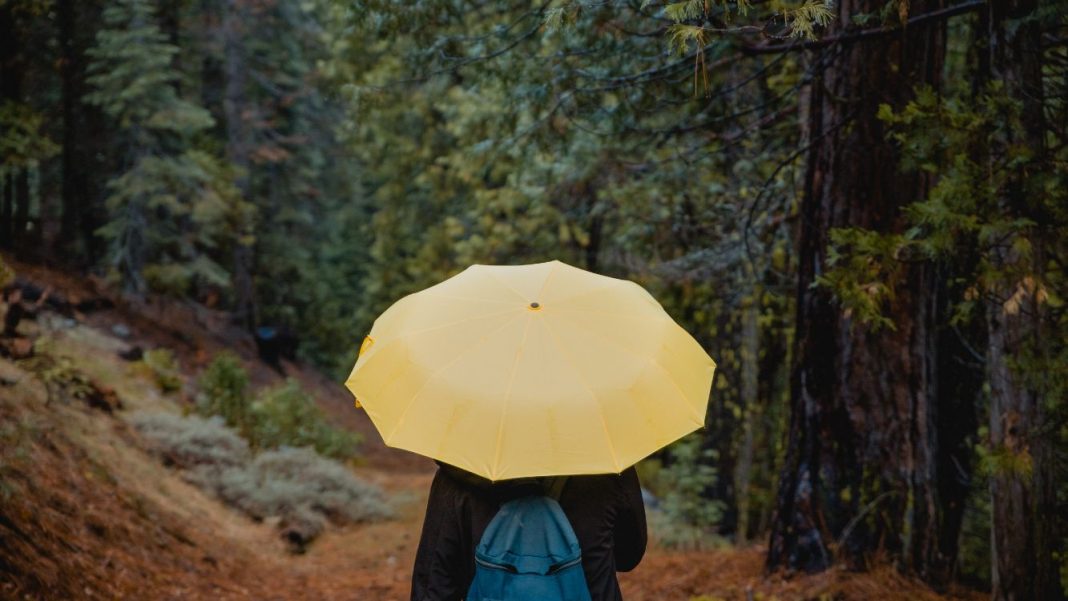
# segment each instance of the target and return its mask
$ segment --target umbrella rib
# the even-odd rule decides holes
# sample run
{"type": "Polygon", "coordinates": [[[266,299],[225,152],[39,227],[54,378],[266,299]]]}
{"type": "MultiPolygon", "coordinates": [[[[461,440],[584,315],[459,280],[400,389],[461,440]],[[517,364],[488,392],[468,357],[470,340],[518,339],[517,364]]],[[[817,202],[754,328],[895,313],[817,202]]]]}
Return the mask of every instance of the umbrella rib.
{"type": "Polygon", "coordinates": [[[511,304],[511,301],[495,298],[488,298],[466,297],[452,295],[436,294],[427,294],[426,296],[433,298],[440,299],[460,300],[464,301],[479,302],[505,304],[511,304]]]}
{"type": "MultiPolygon", "coordinates": [[[[554,305],[557,306],[564,306],[563,301],[573,301],[578,298],[582,298],[597,293],[602,292],[618,284],[618,281],[612,281],[596,287],[579,292],[564,295],[553,299],[554,305]]],[[[613,280],[615,278],[607,278],[613,280]]]]}
{"type": "Polygon", "coordinates": [[[485,270],[484,273],[485,273],[495,280],[498,284],[514,293],[516,296],[525,302],[531,301],[524,296],[524,295],[509,284],[495,275],[491,270],[485,270]]]}
{"type": "Polygon", "coordinates": [[[516,372],[528,335],[533,316],[532,312],[528,317],[520,343],[517,349],[515,358],[512,365],[506,390],[502,403],[501,412],[498,428],[493,466],[491,473],[491,479],[495,479],[498,473],[503,436],[504,426],[513,386],[516,372]]]}
{"type": "Polygon", "coordinates": [[[554,265],[549,268],[549,273],[548,273],[539,290],[535,299],[533,300],[541,300],[547,287],[549,282],[558,270],[558,265],[554,265]]]}
{"type": "Polygon", "coordinates": [[[444,324],[440,324],[417,330],[406,332],[392,339],[388,339],[384,342],[392,342],[398,340],[405,340],[413,336],[462,324],[507,314],[513,312],[520,311],[514,307],[509,309],[492,313],[482,314],[469,317],[444,324]]]}
{"type": "MultiPolygon", "coordinates": [[[[671,372],[666,369],[658,360],[651,356],[647,357],[633,351],[624,346],[618,344],[593,329],[587,328],[579,324],[578,328],[598,338],[631,355],[645,360],[647,364],[654,364],[665,375],[667,380],[671,382],[691,417],[703,426],[705,421],[697,415],[696,411],[688,401],[686,394],[679,386],[675,380],[671,372]]],[[[671,326],[680,327],[672,322],[671,326]]]]}
{"type": "Polygon", "coordinates": [[[440,374],[471,352],[479,348],[496,333],[512,323],[522,315],[518,313],[517,317],[507,321],[485,335],[476,343],[458,353],[447,363],[429,375],[412,397],[400,415],[389,436],[384,439],[386,444],[390,445],[393,438],[397,431],[403,423],[409,411],[419,397],[427,387],[430,382],[440,374]]]}
{"type": "Polygon", "coordinates": [[[567,356],[569,361],[564,362],[571,367],[577,378],[582,384],[598,408],[598,412],[610,453],[617,473],[621,471],[617,454],[604,417],[603,408],[598,397],[582,376],[581,372],[570,362],[571,357],[560,343],[556,335],[551,326],[546,322],[545,327],[558,351],[563,355],[567,356]]]}

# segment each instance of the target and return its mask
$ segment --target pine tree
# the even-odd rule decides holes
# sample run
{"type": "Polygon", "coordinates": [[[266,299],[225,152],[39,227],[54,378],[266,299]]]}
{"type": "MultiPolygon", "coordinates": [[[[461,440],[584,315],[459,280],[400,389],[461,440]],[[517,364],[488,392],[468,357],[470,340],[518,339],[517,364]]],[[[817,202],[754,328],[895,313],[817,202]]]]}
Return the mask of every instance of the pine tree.
{"type": "Polygon", "coordinates": [[[176,87],[180,75],[171,64],[178,51],[156,24],[153,3],[148,0],[119,0],[104,10],[104,28],[98,33],[95,46],[88,51],[92,59],[88,81],[93,90],[85,100],[100,107],[114,122],[121,140],[124,171],[109,182],[108,223],[98,232],[111,243],[111,262],[129,291],[142,292],[149,288],[172,293],[184,293],[197,281],[221,288],[229,284],[228,272],[215,260],[229,235],[228,226],[249,210],[233,190],[232,175],[212,154],[196,149],[195,137],[212,126],[213,120],[205,109],[179,96],[176,87]]]}

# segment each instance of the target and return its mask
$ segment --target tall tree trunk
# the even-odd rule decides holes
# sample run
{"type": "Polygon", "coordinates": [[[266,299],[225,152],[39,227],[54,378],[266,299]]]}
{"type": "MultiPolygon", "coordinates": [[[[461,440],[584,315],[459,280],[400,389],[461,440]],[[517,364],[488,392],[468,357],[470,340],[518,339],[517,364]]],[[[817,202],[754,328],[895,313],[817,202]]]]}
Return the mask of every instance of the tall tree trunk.
{"type": "MultiPolygon", "coordinates": [[[[747,544],[750,513],[750,485],[753,469],[754,441],[754,431],[760,414],[758,406],[759,341],[758,319],[760,311],[760,289],[754,284],[749,302],[743,308],[741,340],[741,402],[743,409],[742,438],[734,473],[738,516],[735,539],[736,544],[740,546],[747,544]]],[[[754,278],[750,267],[749,277],[754,278]]]]}
{"type": "MultiPolygon", "coordinates": [[[[884,233],[901,231],[903,206],[925,196],[930,183],[924,175],[899,173],[899,150],[888,140],[877,113],[880,103],[902,108],[918,85],[938,86],[944,58],[945,23],[929,21],[886,36],[836,44],[822,51],[805,102],[809,148],[798,245],[799,271],[790,432],[769,547],[768,567],[787,565],[812,571],[827,568],[836,552],[855,566],[864,565],[871,551],[882,548],[925,577],[938,552],[939,514],[937,491],[934,318],[937,298],[930,265],[904,264],[900,292],[887,308],[896,328],[877,331],[855,320],[834,301],[830,292],[812,285],[827,267],[829,235],[834,228],[857,227],[884,233]]],[[[875,0],[843,0],[830,36],[847,30],[857,14],[878,12],[885,3],[875,0]]],[[[923,13],[943,6],[939,0],[912,3],[912,12],[923,13]]]]}
{"type": "MultiPolygon", "coordinates": [[[[991,249],[991,264],[1000,274],[987,293],[987,369],[990,387],[990,444],[994,455],[1001,458],[990,480],[992,512],[992,578],[993,598],[998,601],[1017,601],[1060,598],[1046,517],[1054,504],[1049,443],[1041,431],[1044,421],[1041,390],[1020,372],[1016,362],[1041,352],[1043,308],[1036,295],[1035,280],[1029,274],[1042,273],[1042,243],[1034,229],[1016,234],[1028,240],[1033,250],[1030,255],[1021,252],[1013,239],[991,249]]],[[[1033,17],[1038,7],[1037,0],[1008,0],[990,3],[985,21],[989,29],[989,63],[992,78],[1002,83],[1007,94],[1020,103],[1022,129],[1008,131],[1004,139],[996,139],[990,156],[1005,157],[1016,147],[1030,148],[1035,158],[1023,169],[1013,169],[999,199],[999,213],[1006,218],[1026,217],[1037,221],[1041,201],[1033,198],[1034,186],[1029,186],[1030,171],[1045,168],[1046,154],[1042,70],[1041,29],[1033,17]]]]}
{"type": "Polygon", "coordinates": [[[68,251],[74,248],[78,229],[78,192],[81,187],[77,185],[78,167],[75,155],[76,141],[76,113],[80,95],[75,82],[75,73],[76,57],[74,49],[75,0],[58,0],[56,5],[59,31],[61,90],[63,127],[62,134],[61,167],[62,172],[61,195],[61,224],[59,242],[61,249],[68,251]]]}
{"type": "MultiPolygon", "coordinates": [[[[248,12],[244,5],[246,0],[227,0],[223,22],[223,37],[226,79],[223,103],[226,120],[227,144],[227,158],[238,169],[237,186],[243,198],[248,199],[250,192],[249,178],[251,143],[248,123],[245,51],[243,39],[245,29],[248,25],[248,12]]],[[[234,319],[244,328],[251,329],[256,322],[254,292],[254,284],[252,276],[253,250],[253,223],[238,223],[232,254],[232,283],[234,295],[234,319]]]]}
{"type": "MultiPolygon", "coordinates": [[[[24,78],[26,67],[22,51],[24,43],[14,11],[18,8],[9,3],[0,6],[0,103],[8,102],[21,104],[23,100],[22,82],[24,78]]],[[[7,172],[0,172],[0,184],[3,194],[0,204],[0,246],[9,249],[18,250],[18,239],[19,231],[16,226],[16,214],[24,202],[21,192],[22,188],[20,180],[23,174],[24,167],[17,165],[7,165],[7,172]]]]}
{"type": "Polygon", "coordinates": [[[114,169],[99,149],[113,143],[109,137],[113,134],[99,110],[81,102],[86,93],[85,78],[87,63],[85,52],[95,35],[96,30],[78,24],[99,23],[100,2],[56,0],[60,65],[62,130],[61,167],[61,205],[60,228],[56,246],[52,251],[60,260],[76,267],[87,267],[96,263],[105,252],[103,240],[95,233],[107,220],[107,212],[103,204],[103,181],[114,169]]]}

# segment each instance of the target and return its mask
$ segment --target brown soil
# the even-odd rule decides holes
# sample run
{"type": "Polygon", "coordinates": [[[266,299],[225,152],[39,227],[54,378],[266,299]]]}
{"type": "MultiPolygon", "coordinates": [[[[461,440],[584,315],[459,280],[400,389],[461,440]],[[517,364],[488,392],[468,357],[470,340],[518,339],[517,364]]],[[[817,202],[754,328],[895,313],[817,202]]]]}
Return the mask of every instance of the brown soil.
{"type": "MultiPolygon", "coordinates": [[[[303,555],[292,555],[272,525],[251,521],[195,488],[147,454],[125,417],[138,410],[181,411],[189,402],[195,374],[215,352],[230,347],[241,354],[259,386],[276,382],[282,377],[256,359],[252,342],[211,310],[165,301],[132,305],[85,279],[15,263],[18,274],[71,299],[107,296],[114,307],[64,319],[46,311],[24,333],[52,340],[53,353],[66,357],[88,378],[118,395],[123,409],[109,412],[68,397],[50,400],[42,380],[13,361],[0,358],[0,599],[317,599],[399,601],[408,598],[408,581],[433,464],[425,459],[384,447],[364,414],[352,408],[350,395],[338,384],[305,367],[286,363],[286,374],[300,379],[338,424],[365,434],[364,463],[354,468],[362,477],[380,484],[395,500],[398,519],[378,524],[328,529],[303,555]],[[148,349],[164,346],[176,352],[189,384],[178,393],[162,394],[148,375],[117,355],[135,345],[148,349]],[[120,324],[131,330],[125,338],[114,334],[113,327],[120,324]]],[[[653,547],[637,570],[620,576],[627,601],[790,600],[980,599],[983,595],[965,590],[941,595],[885,566],[863,574],[836,570],[810,576],[764,575],[762,548],[672,552],[653,547]]]]}

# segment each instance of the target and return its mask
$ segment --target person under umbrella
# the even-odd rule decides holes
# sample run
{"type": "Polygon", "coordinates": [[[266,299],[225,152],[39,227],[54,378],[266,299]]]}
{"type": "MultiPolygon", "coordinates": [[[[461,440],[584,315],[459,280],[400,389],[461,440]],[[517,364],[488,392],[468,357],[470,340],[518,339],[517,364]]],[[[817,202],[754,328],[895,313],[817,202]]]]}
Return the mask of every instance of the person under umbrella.
{"type": "Polygon", "coordinates": [[[387,444],[436,459],[440,466],[433,483],[413,575],[413,601],[621,600],[615,572],[635,568],[645,551],[646,527],[638,480],[632,466],[646,456],[703,425],[715,363],[689,334],[673,321],[651,295],[635,283],[590,273],[557,261],[532,265],[506,266],[475,265],[448,280],[399,300],[376,320],[346,383],[387,444]]]}

